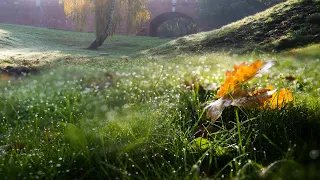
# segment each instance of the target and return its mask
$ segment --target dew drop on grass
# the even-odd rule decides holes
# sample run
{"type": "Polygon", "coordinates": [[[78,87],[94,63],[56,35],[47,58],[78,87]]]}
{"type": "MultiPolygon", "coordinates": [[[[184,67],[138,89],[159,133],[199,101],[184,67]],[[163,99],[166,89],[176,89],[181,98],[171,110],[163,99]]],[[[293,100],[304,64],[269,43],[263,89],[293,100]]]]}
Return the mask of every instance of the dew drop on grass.
{"type": "Polygon", "coordinates": [[[309,157],[314,160],[318,158],[320,154],[319,150],[311,150],[309,153],[309,157]]]}

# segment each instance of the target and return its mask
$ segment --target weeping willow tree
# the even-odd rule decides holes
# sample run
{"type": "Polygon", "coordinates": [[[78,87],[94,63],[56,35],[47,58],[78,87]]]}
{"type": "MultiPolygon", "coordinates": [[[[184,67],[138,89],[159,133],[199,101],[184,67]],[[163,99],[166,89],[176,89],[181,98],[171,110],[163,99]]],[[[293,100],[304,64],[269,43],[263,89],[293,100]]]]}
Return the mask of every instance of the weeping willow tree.
{"type": "Polygon", "coordinates": [[[63,0],[65,13],[66,13],[67,17],[71,16],[73,21],[76,25],[77,29],[83,29],[87,24],[88,17],[92,14],[94,14],[95,22],[95,34],[96,38],[93,42],[87,49],[96,49],[101,46],[108,37],[114,34],[122,21],[125,21],[127,32],[135,32],[141,27],[142,23],[150,18],[150,13],[146,10],[146,6],[149,0],[63,0]]]}

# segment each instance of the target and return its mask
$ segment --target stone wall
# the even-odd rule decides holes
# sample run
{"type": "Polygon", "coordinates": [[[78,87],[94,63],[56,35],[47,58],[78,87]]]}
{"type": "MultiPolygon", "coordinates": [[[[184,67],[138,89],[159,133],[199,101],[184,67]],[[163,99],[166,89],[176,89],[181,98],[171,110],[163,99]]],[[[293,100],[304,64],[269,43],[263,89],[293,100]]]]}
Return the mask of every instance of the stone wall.
{"type": "MultiPolygon", "coordinates": [[[[43,27],[56,29],[69,30],[75,30],[75,26],[72,22],[71,18],[66,18],[64,10],[63,4],[59,4],[59,0],[1,0],[0,5],[0,23],[12,24],[31,25],[29,26],[43,27]]],[[[93,31],[93,21],[91,17],[89,20],[89,26],[84,31],[93,31]]]]}

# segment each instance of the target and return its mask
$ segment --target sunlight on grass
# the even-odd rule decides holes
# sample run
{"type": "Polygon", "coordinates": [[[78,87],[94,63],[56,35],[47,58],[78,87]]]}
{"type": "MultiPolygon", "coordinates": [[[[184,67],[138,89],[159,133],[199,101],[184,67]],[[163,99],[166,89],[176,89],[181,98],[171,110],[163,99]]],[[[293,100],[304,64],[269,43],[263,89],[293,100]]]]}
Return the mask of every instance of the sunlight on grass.
{"type": "Polygon", "coordinates": [[[179,38],[171,43],[167,43],[159,47],[148,50],[148,53],[152,55],[166,54],[178,52],[181,53],[185,53],[233,51],[239,53],[246,53],[254,50],[271,51],[281,51],[300,46],[305,46],[311,43],[319,43],[319,26],[309,21],[310,17],[317,16],[319,9],[318,1],[313,0],[309,1],[288,0],[278,4],[262,12],[244,18],[240,20],[226,25],[218,29],[179,38]]]}
{"type": "MultiPolygon", "coordinates": [[[[0,80],[0,176],[9,179],[14,176],[18,179],[204,179],[208,178],[245,179],[268,179],[281,178],[316,179],[320,178],[318,161],[320,146],[319,142],[320,118],[319,110],[320,82],[320,63],[314,56],[302,55],[300,57],[279,53],[252,52],[240,55],[231,52],[176,54],[172,53],[155,56],[128,56],[152,46],[166,42],[158,39],[139,37],[130,38],[117,36],[98,51],[90,52],[81,48],[77,43],[86,43],[91,37],[84,41],[61,42],[59,38],[52,42],[45,41],[40,44],[30,35],[29,39],[33,39],[29,49],[4,50],[4,57],[14,56],[19,61],[39,58],[48,62],[41,67],[41,74],[13,80],[0,80]],[[275,65],[268,73],[243,85],[243,89],[265,87],[271,83],[276,88],[284,87],[291,90],[295,98],[290,107],[263,110],[259,108],[227,107],[213,125],[204,109],[208,101],[214,101],[220,87],[225,80],[225,72],[244,62],[252,63],[259,59],[263,61],[275,60],[275,65]],[[106,52],[111,47],[110,56],[96,56],[101,52],[106,52]],[[140,40],[146,40],[141,46],[128,47],[140,40]],[[120,52],[124,46],[125,52],[120,52]]],[[[316,51],[318,45],[298,49],[299,52],[316,51]]],[[[1,26],[19,34],[15,26],[1,26]]],[[[37,33],[54,33],[53,29],[41,31],[37,33]]],[[[66,35],[73,33],[57,31],[66,35]]],[[[75,33],[73,37],[84,35],[75,33]]]]}
{"type": "MultiPolygon", "coordinates": [[[[215,126],[209,123],[209,119],[203,115],[204,100],[213,99],[219,85],[223,80],[225,69],[231,69],[230,64],[238,64],[244,60],[258,58],[252,55],[235,57],[213,54],[179,57],[166,61],[162,59],[133,59],[129,66],[115,60],[113,66],[104,66],[105,60],[82,63],[83,67],[65,64],[65,68],[52,69],[41,76],[29,78],[22,81],[2,82],[1,87],[1,126],[0,130],[2,137],[1,142],[3,154],[0,159],[5,166],[0,167],[2,175],[9,176],[18,175],[31,178],[52,177],[58,178],[69,177],[110,177],[133,178],[158,176],[179,178],[184,177],[240,177],[245,176],[262,177],[281,176],[277,172],[269,170],[261,174],[246,168],[247,164],[255,163],[258,170],[281,158],[292,160],[296,151],[300,158],[309,159],[308,153],[315,147],[304,147],[300,145],[304,140],[300,127],[304,126],[311,132],[315,132],[313,126],[305,125],[308,121],[318,124],[318,115],[314,111],[319,105],[298,98],[302,96],[311,96],[318,97],[319,84],[312,83],[312,79],[320,76],[318,71],[298,76],[301,72],[310,71],[306,69],[299,69],[304,62],[287,59],[282,62],[282,57],[277,57],[278,62],[269,75],[255,81],[263,86],[270,83],[295,89],[298,100],[293,108],[266,112],[258,110],[240,109],[235,116],[235,109],[231,108],[226,109],[221,119],[218,119],[215,126]],[[103,75],[107,71],[113,71],[113,86],[100,89],[100,83],[105,83],[103,75]],[[200,144],[200,148],[193,143],[194,136],[199,137],[205,136],[208,141],[206,147],[200,144]],[[182,82],[192,80],[195,76],[200,83],[188,89],[182,82]],[[217,84],[211,90],[202,92],[199,85],[206,86],[217,84]],[[284,77],[290,74],[295,76],[299,80],[287,81],[284,77]],[[96,63],[101,64],[96,66],[101,68],[90,69],[96,63]],[[30,170],[36,173],[29,174],[30,170]],[[11,145],[16,150],[11,150],[11,145]]],[[[268,55],[262,58],[270,59],[268,55]]],[[[313,64],[314,68],[320,65],[313,64]]],[[[310,142],[315,141],[311,137],[310,142]]]]}
{"type": "Polygon", "coordinates": [[[69,58],[75,59],[78,57],[98,57],[102,55],[120,58],[124,56],[128,56],[142,50],[151,48],[167,42],[169,40],[147,37],[125,36],[116,35],[108,39],[98,51],[90,51],[85,49],[94,39],[94,34],[92,33],[75,32],[67,31],[61,31],[49,29],[39,28],[25,26],[0,24],[0,31],[7,32],[7,36],[0,37],[1,41],[8,42],[5,37],[9,37],[16,41],[5,43],[1,43],[1,45],[5,45],[0,49],[0,59],[5,59],[12,56],[16,59],[20,60],[27,59],[40,59],[40,61],[49,62],[53,62],[64,58],[64,56],[69,56],[69,58]],[[75,58],[71,56],[76,56],[75,58]]]}
{"type": "Polygon", "coordinates": [[[315,44],[305,47],[292,49],[284,53],[286,55],[292,56],[296,56],[296,58],[307,58],[305,57],[311,58],[320,59],[320,44],[315,44]]]}

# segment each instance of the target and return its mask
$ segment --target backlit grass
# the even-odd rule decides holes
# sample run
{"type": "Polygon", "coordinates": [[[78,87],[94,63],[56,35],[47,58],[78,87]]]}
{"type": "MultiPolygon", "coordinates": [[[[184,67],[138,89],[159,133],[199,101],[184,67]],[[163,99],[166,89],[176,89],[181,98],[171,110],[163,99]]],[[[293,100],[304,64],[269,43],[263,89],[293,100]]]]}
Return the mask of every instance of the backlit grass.
{"type": "Polygon", "coordinates": [[[140,54],[164,54],[190,52],[213,52],[230,51],[242,53],[253,50],[274,51],[281,51],[301,46],[305,46],[311,43],[320,43],[320,27],[318,22],[320,22],[320,16],[318,12],[320,11],[320,0],[289,0],[278,4],[262,12],[244,18],[238,21],[233,22],[218,29],[182,37],[164,44],[158,47],[147,50],[140,54]]]}
{"type": "MultiPolygon", "coordinates": [[[[241,55],[222,53],[206,53],[198,54],[136,57],[125,60],[121,58],[119,45],[119,56],[88,57],[82,58],[74,54],[69,55],[69,60],[64,60],[47,62],[41,75],[8,82],[4,81],[0,82],[0,124],[0,174],[2,178],[13,179],[200,179],[204,178],[217,179],[273,179],[277,178],[292,179],[316,179],[320,177],[319,171],[319,118],[320,72],[319,51],[313,51],[312,56],[304,55],[310,47],[298,49],[297,53],[285,52],[280,54],[252,53],[241,55]],[[272,111],[268,110],[237,108],[232,107],[225,110],[220,118],[212,125],[204,110],[205,102],[213,99],[224,78],[225,71],[242,62],[252,62],[257,59],[268,60],[276,60],[276,64],[267,74],[251,83],[265,86],[269,84],[290,89],[294,92],[295,100],[291,108],[272,111]],[[100,88],[101,84],[110,84],[105,77],[106,71],[113,74],[112,86],[100,88]],[[185,81],[191,81],[196,78],[195,88],[185,88],[185,81]],[[199,85],[211,87],[212,91],[203,91],[199,85]],[[288,80],[291,75],[295,80],[288,80]]],[[[47,43],[48,49],[59,47],[59,42],[47,43]]],[[[76,48],[79,53],[87,53],[76,48]]],[[[30,46],[35,51],[39,48],[30,46]]],[[[9,25],[6,31],[10,32],[9,25]]]]}
{"type": "Polygon", "coordinates": [[[96,51],[90,51],[85,49],[91,44],[95,37],[93,33],[88,33],[67,31],[63,31],[48,29],[25,26],[0,24],[0,65],[8,65],[8,63],[18,64],[22,61],[32,65],[42,65],[58,61],[70,61],[76,57],[83,60],[89,60],[86,58],[99,58],[101,55],[116,58],[125,58],[132,54],[139,52],[139,51],[151,48],[167,42],[168,40],[147,37],[125,36],[117,35],[110,38],[96,51]],[[41,60],[39,64],[34,63],[37,59],[41,60]],[[10,60],[10,57],[14,57],[14,61],[10,60]]]}

